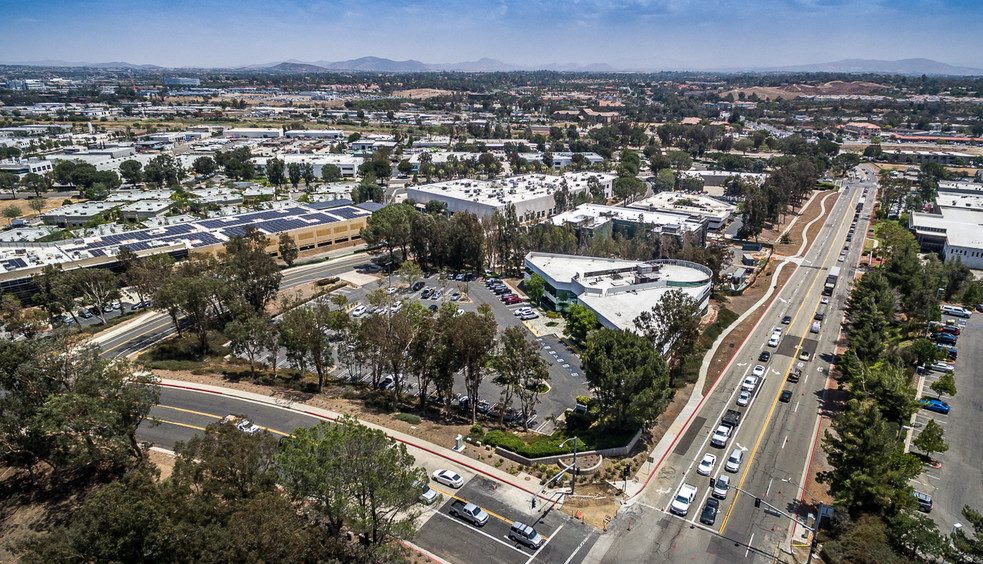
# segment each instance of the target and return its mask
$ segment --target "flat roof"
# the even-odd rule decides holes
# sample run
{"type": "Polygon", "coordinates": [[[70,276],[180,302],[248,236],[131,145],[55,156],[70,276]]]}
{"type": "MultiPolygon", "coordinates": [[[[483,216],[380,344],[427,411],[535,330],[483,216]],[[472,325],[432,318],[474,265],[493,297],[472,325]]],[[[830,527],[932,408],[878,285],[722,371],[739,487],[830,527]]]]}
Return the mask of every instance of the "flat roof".
{"type": "Polygon", "coordinates": [[[586,191],[588,178],[594,175],[601,183],[612,182],[616,175],[601,173],[578,172],[559,175],[531,174],[492,180],[460,179],[416,186],[409,189],[436,196],[465,200],[496,207],[522,202],[551,195],[562,187],[564,182],[571,191],[586,191]]]}
{"type": "Polygon", "coordinates": [[[615,220],[653,225],[674,225],[692,230],[700,228],[704,220],[686,212],[664,211],[652,211],[648,210],[586,203],[579,206],[573,210],[564,212],[549,219],[555,225],[562,225],[566,223],[582,223],[589,220],[592,225],[599,225],[611,220],[615,220]]]}

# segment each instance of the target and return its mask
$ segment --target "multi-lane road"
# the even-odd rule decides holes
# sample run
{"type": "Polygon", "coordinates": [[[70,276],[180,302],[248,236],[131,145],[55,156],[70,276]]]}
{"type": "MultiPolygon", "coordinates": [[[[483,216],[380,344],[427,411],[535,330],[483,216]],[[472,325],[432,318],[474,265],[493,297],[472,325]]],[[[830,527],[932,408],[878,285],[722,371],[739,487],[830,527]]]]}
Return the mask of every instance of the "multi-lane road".
{"type": "Polygon", "coordinates": [[[730,562],[741,560],[768,562],[802,535],[802,526],[772,510],[767,505],[812,524],[806,512],[814,501],[801,490],[816,445],[823,398],[843,318],[843,309],[862,249],[875,194],[874,177],[862,174],[855,180],[847,180],[825,222],[793,274],[735,354],[729,366],[688,425],[646,489],[619,514],[619,520],[635,522],[632,532],[622,527],[602,556],[595,551],[594,559],[605,562],[652,562],[671,561],[730,562]],[[712,526],[700,524],[700,514],[710,494],[710,477],[729,475],[732,484],[747,493],[730,489],[712,526]],[[743,412],[743,420],[722,449],[710,446],[710,437],[728,408],[743,412]],[[684,518],[669,513],[669,503],[683,484],[696,486],[698,494],[684,518]],[[766,371],[747,407],[736,404],[743,380],[760,364],[766,371]],[[726,472],[722,466],[734,448],[745,453],[737,473],[726,472]],[[709,478],[696,473],[696,468],[706,452],[718,458],[709,478]],[[839,266],[842,273],[831,296],[822,295],[830,269],[839,266]],[[869,189],[850,243],[845,242],[865,187],[869,189]],[[778,347],[768,347],[768,340],[778,326],[783,332],[778,347]],[[818,334],[811,331],[818,310],[824,313],[818,334]],[[786,381],[793,367],[802,371],[797,384],[786,381]],[[763,350],[772,353],[769,361],[758,360],[763,350]],[[792,392],[787,402],[781,399],[784,390],[792,392]],[[809,352],[808,360],[799,359],[802,352],[809,352]],[[765,502],[756,509],[755,497],[765,502]]]}
{"type": "MultiPolygon", "coordinates": [[[[125,329],[111,332],[109,337],[99,342],[104,358],[126,356],[144,349],[158,342],[175,332],[174,324],[168,315],[157,312],[149,312],[127,325],[125,329]]],[[[357,265],[368,262],[368,257],[362,253],[351,256],[335,259],[325,263],[298,267],[285,270],[280,288],[287,289],[327,277],[334,276],[350,271],[357,265]]]]}

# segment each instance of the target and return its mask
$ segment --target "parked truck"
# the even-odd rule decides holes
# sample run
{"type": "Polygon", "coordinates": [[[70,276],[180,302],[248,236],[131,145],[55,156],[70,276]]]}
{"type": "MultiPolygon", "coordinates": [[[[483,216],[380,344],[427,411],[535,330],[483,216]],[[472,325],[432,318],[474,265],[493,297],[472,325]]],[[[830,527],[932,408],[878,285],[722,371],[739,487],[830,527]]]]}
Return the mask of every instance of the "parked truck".
{"type": "Polygon", "coordinates": [[[450,514],[456,516],[477,526],[484,526],[487,522],[489,517],[487,513],[473,503],[469,503],[459,500],[455,500],[450,507],[450,514]]]}

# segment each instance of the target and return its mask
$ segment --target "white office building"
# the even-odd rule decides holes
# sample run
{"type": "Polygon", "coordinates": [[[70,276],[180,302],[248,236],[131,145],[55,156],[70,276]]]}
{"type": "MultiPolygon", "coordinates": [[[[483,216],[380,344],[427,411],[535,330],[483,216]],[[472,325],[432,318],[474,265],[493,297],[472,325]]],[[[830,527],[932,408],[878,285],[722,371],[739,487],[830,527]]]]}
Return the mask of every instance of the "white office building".
{"type": "Polygon", "coordinates": [[[736,211],[736,206],[705,195],[676,192],[659,192],[650,197],[631,203],[628,207],[642,210],[672,212],[704,217],[708,222],[708,228],[715,231],[720,229],[728,223],[736,211]]]}
{"type": "Polygon", "coordinates": [[[594,177],[606,197],[611,197],[613,182],[617,176],[601,173],[576,172],[559,175],[534,174],[491,180],[461,179],[408,187],[406,197],[421,205],[434,200],[446,203],[449,212],[468,211],[480,217],[491,216],[496,210],[504,213],[509,205],[514,206],[518,217],[524,221],[532,221],[552,216],[556,209],[555,193],[565,189],[572,195],[589,190],[589,178],[594,177]]]}

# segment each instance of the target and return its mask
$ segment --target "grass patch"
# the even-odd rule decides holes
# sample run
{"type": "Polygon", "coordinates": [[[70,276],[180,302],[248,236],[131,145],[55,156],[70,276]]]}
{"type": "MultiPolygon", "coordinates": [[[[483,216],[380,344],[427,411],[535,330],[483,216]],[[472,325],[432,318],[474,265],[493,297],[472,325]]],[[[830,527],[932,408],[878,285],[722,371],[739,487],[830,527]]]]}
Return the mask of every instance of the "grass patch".
{"type": "Polygon", "coordinates": [[[398,420],[403,421],[412,425],[417,425],[421,423],[421,418],[417,415],[406,413],[396,413],[393,417],[398,420]]]}
{"type": "Polygon", "coordinates": [[[138,362],[148,369],[173,370],[192,370],[206,368],[210,361],[223,361],[225,356],[229,354],[229,350],[222,345],[228,340],[222,333],[215,331],[210,331],[208,335],[208,351],[203,354],[198,350],[198,340],[196,336],[186,332],[183,336],[170,339],[155,346],[138,357],[138,362]]]}
{"type": "Polygon", "coordinates": [[[576,435],[578,452],[626,446],[638,430],[615,430],[605,427],[594,427],[594,428],[572,432],[564,429],[558,430],[549,436],[537,434],[519,435],[513,433],[494,430],[485,434],[484,439],[486,444],[506,449],[529,458],[535,458],[573,453],[574,440],[561,447],[563,442],[576,435]]]}

